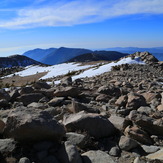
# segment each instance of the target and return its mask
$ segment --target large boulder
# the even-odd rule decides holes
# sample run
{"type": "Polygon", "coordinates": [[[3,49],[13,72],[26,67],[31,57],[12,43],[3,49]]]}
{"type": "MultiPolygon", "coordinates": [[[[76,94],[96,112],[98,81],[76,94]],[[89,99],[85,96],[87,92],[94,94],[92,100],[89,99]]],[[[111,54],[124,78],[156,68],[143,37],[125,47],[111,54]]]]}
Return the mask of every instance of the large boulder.
{"type": "Polygon", "coordinates": [[[19,100],[17,101],[23,102],[23,103],[25,106],[33,102],[37,102],[44,97],[41,93],[31,93],[27,94],[24,94],[17,98],[19,100]]]}
{"type": "Polygon", "coordinates": [[[45,111],[41,111],[36,109],[35,110],[32,108],[27,109],[21,108],[17,108],[9,113],[4,131],[4,136],[8,138],[13,138],[19,141],[34,141],[47,140],[51,140],[60,141],[65,134],[65,132],[64,127],[53,118],[49,113],[45,111]]]}
{"type": "Polygon", "coordinates": [[[116,130],[112,123],[106,118],[98,114],[86,113],[82,111],[83,112],[76,113],[78,114],[73,114],[67,117],[68,118],[64,117],[63,123],[68,131],[77,131],[75,130],[85,131],[92,136],[96,138],[100,138],[110,136],[114,134],[115,134],[116,130]]]}
{"type": "Polygon", "coordinates": [[[100,150],[94,151],[95,150],[91,150],[87,152],[82,154],[83,163],[115,163],[111,157],[111,156],[104,152],[100,150]]]}

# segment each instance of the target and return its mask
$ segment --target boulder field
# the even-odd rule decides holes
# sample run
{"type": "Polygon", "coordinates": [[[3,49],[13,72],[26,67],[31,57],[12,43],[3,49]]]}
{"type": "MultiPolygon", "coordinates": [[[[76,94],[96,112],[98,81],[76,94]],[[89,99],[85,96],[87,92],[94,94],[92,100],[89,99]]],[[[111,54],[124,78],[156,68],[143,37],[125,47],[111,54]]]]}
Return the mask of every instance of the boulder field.
{"type": "Polygon", "coordinates": [[[132,57],[141,57],[146,64],[140,65],[136,64],[128,65],[121,65],[113,67],[111,71],[105,73],[95,77],[79,79],[72,81],[71,76],[62,78],[61,84],[51,86],[44,81],[38,81],[31,85],[27,85],[24,87],[12,87],[6,90],[1,88],[0,93],[0,163],[133,163],[158,163],[163,162],[163,64],[147,52],[141,53],[136,52],[132,57]]]}

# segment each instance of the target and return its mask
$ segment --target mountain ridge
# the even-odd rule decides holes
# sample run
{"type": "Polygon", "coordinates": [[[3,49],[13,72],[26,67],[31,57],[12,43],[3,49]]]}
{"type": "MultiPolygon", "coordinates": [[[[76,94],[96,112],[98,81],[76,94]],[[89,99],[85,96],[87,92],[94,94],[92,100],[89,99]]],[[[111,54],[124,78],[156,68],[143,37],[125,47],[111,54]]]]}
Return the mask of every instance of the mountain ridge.
{"type": "Polygon", "coordinates": [[[12,67],[17,66],[25,67],[31,65],[43,65],[43,64],[28,57],[16,54],[17,55],[13,55],[8,57],[0,57],[0,68],[12,67]]]}

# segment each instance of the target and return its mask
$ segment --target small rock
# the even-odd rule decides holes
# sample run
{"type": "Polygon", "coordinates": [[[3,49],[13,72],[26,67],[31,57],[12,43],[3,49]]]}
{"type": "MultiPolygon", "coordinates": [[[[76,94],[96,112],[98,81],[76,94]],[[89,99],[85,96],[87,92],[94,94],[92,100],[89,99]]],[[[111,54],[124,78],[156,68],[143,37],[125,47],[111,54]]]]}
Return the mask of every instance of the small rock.
{"type": "Polygon", "coordinates": [[[20,159],[19,162],[20,163],[31,163],[29,159],[26,157],[24,157],[20,159]]]}
{"type": "Polygon", "coordinates": [[[130,138],[125,136],[121,136],[119,143],[119,147],[123,150],[130,151],[132,149],[137,147],[138,145],[138,143],[134,140],[130,138]]]}
{"type": "Polygon", "coordinates": [[[145,145],[141,145],[141,146],[145,152],[149,154],[152,153],[157,152],[160,148],[161,147],[151,145],[149,146],[145,145]]]}

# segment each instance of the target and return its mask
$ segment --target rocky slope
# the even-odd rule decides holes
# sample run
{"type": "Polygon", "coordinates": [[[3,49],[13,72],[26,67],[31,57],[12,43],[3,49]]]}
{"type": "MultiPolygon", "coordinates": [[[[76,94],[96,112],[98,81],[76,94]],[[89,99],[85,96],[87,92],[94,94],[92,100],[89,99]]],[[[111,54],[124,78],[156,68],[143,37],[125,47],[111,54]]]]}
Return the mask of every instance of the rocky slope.
{"type": "Polygon", "coordinates": [[[16,162],[23,163],[77,163],[130,163],[163,162],[163,70],[163,63],[157,62],[150,53],[135,53],[131,57],[140,56],[147,64],[138,65],[134,64],[130,65],[126,64],[113,67],[111,71],[91,78],[77,79],[72,82],[71,76],[63,77],[60,84],[51,86],[44,81],[39,81],[31,85],[19,88],[11,88],[7,90],[0,90],[0,104],[1,108],[0,113],[1,118],[0,123],[0,131],[1,135],[0,144],[1,162],[16,163],[16,162]]]}
{"type": "Polygon", "coordinates": [[[27,66],[31,65],[35,64],[33,65],[38,65],[43,64],[39,62],[25,56],[19,55],[11,55],[13,56],[5,57],[0,57],[0,68],[4,68],[18,66],[24,67],[27,66]]]}

